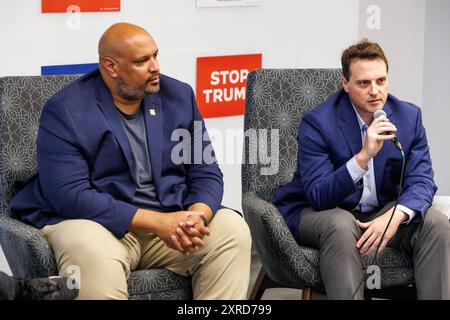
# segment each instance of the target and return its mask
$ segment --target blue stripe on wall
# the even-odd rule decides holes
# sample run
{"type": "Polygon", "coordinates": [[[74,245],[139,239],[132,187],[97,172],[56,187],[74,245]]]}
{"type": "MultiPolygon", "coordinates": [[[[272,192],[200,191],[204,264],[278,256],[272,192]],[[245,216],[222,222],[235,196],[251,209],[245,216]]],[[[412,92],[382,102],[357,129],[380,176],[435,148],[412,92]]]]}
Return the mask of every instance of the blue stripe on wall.
{"type": "Polygon", "coordinates": [[[98,68],[98,63],[88,63],[86,64],[77,64],[65,65],[43,66],[41,68],[41,75],[58,75],[79,74],[83,74],[91,71],[97,68],[98,68]]]}

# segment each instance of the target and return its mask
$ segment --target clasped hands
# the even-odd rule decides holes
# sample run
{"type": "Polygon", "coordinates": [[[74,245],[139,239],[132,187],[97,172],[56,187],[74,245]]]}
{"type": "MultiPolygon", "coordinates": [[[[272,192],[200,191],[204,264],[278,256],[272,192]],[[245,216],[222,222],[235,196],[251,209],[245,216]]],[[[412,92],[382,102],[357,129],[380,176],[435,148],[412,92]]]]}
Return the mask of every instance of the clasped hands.
{"type": "Polygon", "coordinates": [[[204,246],[203,238],[210,234],[209,228],[205,227],[205,222],[211,219],[213,215],[211,209],[206,204],[200,203],[196,203],[188,207],[188,211],[179,211],[166,213],[139,208],[131,221],[129,226],[129,230],[134,231],[144,231],[156,234],[160,239],[164,241],[167,246],[184,254],[188,254],[193,252],[197,252],[200,248],[204,246]]]}
{"type": "Polygon", "coordinates": [[[204,220],[206,218],[204,213],[199,211],[181,211],[181,218],[178,222],[174,232],[171,236],[171,240],[173,245],[175,249],[179,251],[183,254],[187,254],[197,252],[200,248],[204,246],[203,237],[210,234],[209,228],[205,227],[204,220]]]}

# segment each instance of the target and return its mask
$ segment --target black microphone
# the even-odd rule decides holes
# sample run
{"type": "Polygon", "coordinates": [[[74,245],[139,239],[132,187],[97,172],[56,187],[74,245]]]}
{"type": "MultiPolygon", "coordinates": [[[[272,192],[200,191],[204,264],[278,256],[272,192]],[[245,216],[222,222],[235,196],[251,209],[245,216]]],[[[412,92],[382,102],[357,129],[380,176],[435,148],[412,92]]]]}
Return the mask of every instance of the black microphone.
{"type": "MultiPolygon", "coordinates": [[[[382,133],[385,135],[389,135],[393,134],[394,136],[394,138],[392,140],[394,144],[397,149],[403,152],[402,146],[394,132],[386,132],[382,133]]],[[[384,110],[380,109],[376,111],[375,111],[373,115],[374,120],[375,119],[381,116],[386,116],[386,114],[384,110]]]]}

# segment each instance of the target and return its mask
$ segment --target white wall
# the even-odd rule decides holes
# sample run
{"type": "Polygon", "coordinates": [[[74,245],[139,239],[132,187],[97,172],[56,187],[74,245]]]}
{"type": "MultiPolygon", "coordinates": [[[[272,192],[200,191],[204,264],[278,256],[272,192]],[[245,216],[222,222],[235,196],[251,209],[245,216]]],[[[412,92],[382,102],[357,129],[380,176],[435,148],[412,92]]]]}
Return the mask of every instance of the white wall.
{"type": "Polygon", "coordinates": [[[6,273],[10,275],[12,274],[3,252],[2,248],[0,246],[0,271],[6,272],[6,273]]]}
{"type": "Polygon", "coordinates": [[[424,107],[424,124],[427,128],[427,132],[436,180],[438,187],[438,194],[443,195],[450,195],[450,170],[447,162],[450,157],[450,132],[449,128],[450,112],[450,82],[449,78],[450,72],[450,0],[435,0],[431,1],[427,1],[426,10],[424,81],[423,103],[424,107]]]}
{"type": "MultiPolygon", "coordinates": [[[[19,0],[9,1],[1,0],[0,7],[0,76],[13,75],[38,75],[42,65],[85,63],[95,62],[97,58],[96,48],[99,36],[112,23],[123,21],[135,23],[148,29],[153,35],[160,49],[160,61],[162,72],[189,83],[195,88],[196,56],[254,53],[263,53],[263,67],[284,68],[325,67],[340,67],[339,53],[358,37],[358,0],[264,0],[261,6],[233,8],[195,8],[195,0],[163,0],[159,1],[137,0],[122,0],[121,13],[85,13],[81,15],[81,29],[69,30],[66,26],[68,16],[64,14],[41,14],[40,1],[19,0]]],[[[240,162],[242,150],[236,150],[238,163],[221,165],[225,180],[224,204],[241,210],[240,162]]],[[[243,115],[234,117],[210,119],[206,121],[208,128],[221,130],[236,129],[242,133],[243,115]]],[[[216,141],[214,145],[217,153],[223,152],[224,144],[216,141]]],[[[0,252],[0,270],[8,270],[7,265],[0,252]]],[[[238,146],[242,145],[242,135],[236,139],[238,146]]]]}
{"type": "Polygon", "coordinates": [[[425,0],[361,0],[359,10],[360,14],[359,31],[359,38],[365,37],[380,44],[385,52],[389,63],[389,91],[400,99],[408,101],[422,106],[423,78],[424,42],[425,20],[425,0]],[[379,7],[379,30],[370,18],[379,7]],[[369,18],[369,27],[367,22],[369,18]]]}

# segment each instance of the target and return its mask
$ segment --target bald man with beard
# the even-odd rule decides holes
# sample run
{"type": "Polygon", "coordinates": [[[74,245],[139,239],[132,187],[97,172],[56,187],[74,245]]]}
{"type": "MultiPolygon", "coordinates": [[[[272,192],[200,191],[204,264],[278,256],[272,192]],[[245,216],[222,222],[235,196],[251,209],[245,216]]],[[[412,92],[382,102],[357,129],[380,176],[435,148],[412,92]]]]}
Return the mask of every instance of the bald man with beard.
{"type": "Polygon", "coordinates": [[[165,268],[180,275],[192,277],[193,299],[245,299],[249,282],[251,242],[248,226],[239,214],[222,206],[223,186],[222,174],[215,159],[202,117],[197,108],[192,88],[187,84],[161,74],[157,58],[158,48],[153,38],[144,28],[128,23],[117,23],[106,29],[99,42],[99,68],[81,77],[51,97],[43,108],[37,139],[38,174],[14,197],[11,210],[16,217],[42,230],[54,251],[60,275],[66,275],[71,266],[79,266],[81,274],[80,299],[128,299],[127,280],[131,271],[152,268],[165,268]],[[194,148],[199,146],[206,159],[194,157],[194,148]],[[182,160],[172,150],[184,145],[182,160]],[[172,136],[186,136],[190,138],[180,142],[172,136]]]}

